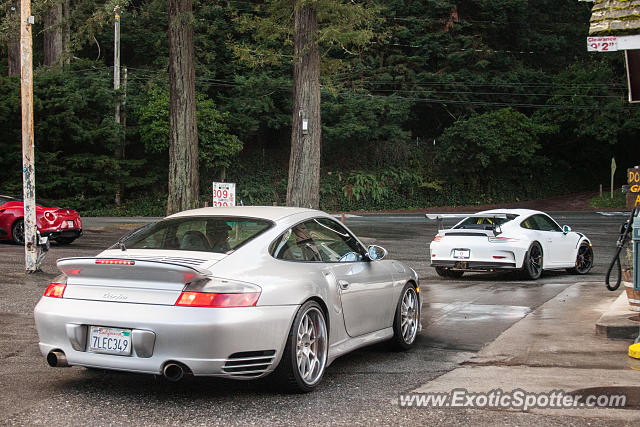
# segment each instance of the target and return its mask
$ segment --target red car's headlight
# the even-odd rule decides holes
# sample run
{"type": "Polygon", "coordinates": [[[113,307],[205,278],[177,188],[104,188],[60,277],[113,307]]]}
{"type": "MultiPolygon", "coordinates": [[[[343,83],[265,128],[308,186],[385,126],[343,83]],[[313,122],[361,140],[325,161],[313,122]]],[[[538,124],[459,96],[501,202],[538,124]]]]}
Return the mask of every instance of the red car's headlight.
{"type": "Polygon", "coordinates": [[[53,222],[55,221],[56,217],[54,213],[50,211],[48,211],[44,213],[44,216],[48,221],[53,222]]]}

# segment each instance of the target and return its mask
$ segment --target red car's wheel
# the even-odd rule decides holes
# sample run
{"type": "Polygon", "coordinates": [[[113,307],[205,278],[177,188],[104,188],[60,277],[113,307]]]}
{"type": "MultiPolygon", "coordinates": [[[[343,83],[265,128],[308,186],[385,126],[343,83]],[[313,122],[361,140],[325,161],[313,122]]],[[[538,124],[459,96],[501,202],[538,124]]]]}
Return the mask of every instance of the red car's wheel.
{"type": "Polygon", "coordinates": [[[24,223],[23,219],[19,219],[14,222],[14,223],[12,227],[12,233],[13,241],[18,244],[24,244],[24,223]]]}

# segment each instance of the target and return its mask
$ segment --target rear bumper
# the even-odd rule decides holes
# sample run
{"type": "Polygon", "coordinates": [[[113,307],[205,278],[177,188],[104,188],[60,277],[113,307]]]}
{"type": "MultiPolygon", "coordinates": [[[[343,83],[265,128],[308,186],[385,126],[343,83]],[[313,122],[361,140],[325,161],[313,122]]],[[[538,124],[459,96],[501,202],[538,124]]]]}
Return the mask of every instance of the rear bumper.
{"type": "Polygon", "coordinates": [[[55,239],[60,237],[65,238],[77,238],[83,235],[82,229],[63,229],[59,230],[42,231],[40,232],[41,236],[45,236],[51,239],[55,239]]]}
{"type": "Polygon", "coordinates": [[[74,365],[142,373],[160,374],[165,364],[170,361],[179,362],[187,366],[194,375],[216,376],[247,379],[266,375],[276,367],[282,353],[292,320],[299,306],[280,306],[233,308],[202,308],[105,302],[42,297],[34,311],[34,316],[39,338],[40,351],[45,357],[50,351],[58,349],[65,353],[69,365],[74,365]],[[132,329],[132,354],[128,356],[93,353],[88,350],[88,330],[90,325],[132,329]],[[245,371],[239,368],[244,364],[253,365],[245,371]]]}
{"type": "Polygon", "coordinates": [[[500,262],[478,261],[461,261],[439,260],[433,260],[431,263],[431,267],[445,267],[460,270],[475,270],[484,271],[508,269],[516,269],[516,264],[512,262],[500,262]]]}

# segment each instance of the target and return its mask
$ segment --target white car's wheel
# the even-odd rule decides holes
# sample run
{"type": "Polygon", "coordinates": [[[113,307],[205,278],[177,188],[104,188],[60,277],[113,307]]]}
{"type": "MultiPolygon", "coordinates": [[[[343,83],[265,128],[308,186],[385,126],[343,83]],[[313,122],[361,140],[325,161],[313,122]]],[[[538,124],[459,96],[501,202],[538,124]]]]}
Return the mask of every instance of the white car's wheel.
{"type": "Polygon", "coordinates": [[[533,242],[524,258],[523,267],[523,272],[524,276],[528,279],[535,280],[539,278],[542,274],[543,268],[543,254],[541,246],[538,242],[533,242]]]}
{"type": "Polygon", "coordinates": [[[586,274],[590,271],[593,265],[593,251],[591,246],[587,243],[583,242],[580,246],[577,254],[575,267],[567,270],[571,273],[581,275],[586,274]]]}

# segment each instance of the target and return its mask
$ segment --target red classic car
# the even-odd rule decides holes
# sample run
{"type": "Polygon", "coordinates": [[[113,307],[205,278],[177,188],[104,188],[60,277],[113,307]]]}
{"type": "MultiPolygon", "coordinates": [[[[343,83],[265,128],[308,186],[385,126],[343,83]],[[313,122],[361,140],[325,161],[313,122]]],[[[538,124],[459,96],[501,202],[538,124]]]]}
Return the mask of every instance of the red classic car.
{"type": "MultiPolygon", "coordinates": [[[[52,208],[36,205],[36,220],[37,228],[41,236],[46,236],[60,244],[68,244],[82,235],[82,221],[77,211],[70,209],[52,208]]],[[[23,201],[17,198],[0,195],[0,240],[12,240],[16,243],[20,244],[24,244],[24,208],[23,201]]]]}

